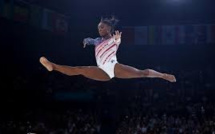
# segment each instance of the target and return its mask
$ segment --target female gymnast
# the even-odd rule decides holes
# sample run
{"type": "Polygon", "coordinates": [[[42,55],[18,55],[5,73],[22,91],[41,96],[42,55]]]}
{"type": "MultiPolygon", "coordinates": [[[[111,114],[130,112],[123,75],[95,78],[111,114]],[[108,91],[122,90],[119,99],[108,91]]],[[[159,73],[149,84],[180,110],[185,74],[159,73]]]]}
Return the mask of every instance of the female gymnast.
{"type": "Polygon", "coordinates": [[[118,49],[121,42],[121,36],[122,32],[117,31],[116,30],[114,35],[114,29],[118,21],[118,20],[113,17],[111,18],[102,18],[98,25],[98,30],[100,37],[94,39],[92,38],[85,38],[83,42],[83,46],[84,48],[88,45],[94,45],[95,47],[95,56],[97,64],[97,66],[77,66],[73,67],[69,66],[56,64],[48,60],[44,57],[40,57],[40,63],[49,71],[56,71],[60,72],[69,76],[80,75],[82,75],[88,78],[99,81],[107,81],[113,78],[113,77],[125,79],[136,78],[160,78],[166,80],[170,82],[176,82],[176,79],[174,75],[169,74],[165,73],[161,73],[151,69],[146,69],[142,70],[126,65],[118,63],[116,55],[118,49]]]}

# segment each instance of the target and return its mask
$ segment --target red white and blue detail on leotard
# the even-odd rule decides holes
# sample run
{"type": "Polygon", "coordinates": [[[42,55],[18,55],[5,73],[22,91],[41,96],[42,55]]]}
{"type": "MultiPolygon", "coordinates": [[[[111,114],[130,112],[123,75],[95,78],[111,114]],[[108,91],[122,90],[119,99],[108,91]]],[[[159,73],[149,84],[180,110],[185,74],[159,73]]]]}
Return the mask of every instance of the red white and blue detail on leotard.
{"type": "Polygon", "coordinates": [[[104,40],[100,37],[94,39],[92,38],[86,38],[84,39],[84,43],[88,45],[94,45],[95,47],[95,55],[96,61],[98,66],[102,66],[106,64],[106,63],[111,61],[112,59],[117,60],[116,58],[116,54],[120,43],[121,43],[121,39],[115,40],[115,38],[114,37],[104,40]]]}

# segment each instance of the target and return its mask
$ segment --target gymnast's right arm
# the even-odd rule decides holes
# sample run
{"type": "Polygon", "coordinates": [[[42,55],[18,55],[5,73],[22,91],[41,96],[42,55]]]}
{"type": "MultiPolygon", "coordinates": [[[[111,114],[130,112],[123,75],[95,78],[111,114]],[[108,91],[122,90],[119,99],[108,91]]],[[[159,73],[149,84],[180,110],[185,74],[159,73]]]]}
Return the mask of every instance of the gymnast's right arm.
{"type": "Polygon", "coordinates": [[[83,48],[87,47],[85,46],[88,45],[94,45],[95,43],[95,39],[91,38],[85,38],[83,41],[83,48]]]}

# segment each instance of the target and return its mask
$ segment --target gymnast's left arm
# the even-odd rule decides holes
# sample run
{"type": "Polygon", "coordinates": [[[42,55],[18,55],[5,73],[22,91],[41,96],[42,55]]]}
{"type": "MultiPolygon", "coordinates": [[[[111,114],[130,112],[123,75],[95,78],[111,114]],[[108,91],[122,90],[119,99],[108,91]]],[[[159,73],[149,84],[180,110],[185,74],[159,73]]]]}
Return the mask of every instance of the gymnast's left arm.
{"type": "Polygon", "coordinates": [[[113,36],[115,40],[114,40],[118,47],[121,42],[121,35],[123,33],[118,31],[118,30],[114,32],[116,33],[113,35],[113,36]]]}

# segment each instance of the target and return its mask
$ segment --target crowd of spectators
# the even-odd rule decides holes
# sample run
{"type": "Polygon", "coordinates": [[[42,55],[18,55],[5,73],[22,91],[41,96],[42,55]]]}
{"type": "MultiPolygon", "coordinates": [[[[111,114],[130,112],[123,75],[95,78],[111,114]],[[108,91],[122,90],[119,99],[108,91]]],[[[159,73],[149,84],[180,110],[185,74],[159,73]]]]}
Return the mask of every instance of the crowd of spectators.
{"type": "Polygon", "coordinates": [[[24,120],[12,120],[1,122],[0,127],[0,132],[3,134],[21,134],[28,133],[49,134],[98,134],[100,131],[100,124],[97,119],[97,115],[93,115],[93,113],[84,111],[81,109],[77,110],[73,110],[73,111],[69,110],[59,113],[58,111],[58,113],[51,111],[44,110],[36,111],[29,111],[24,114],[27,118],[24,120]]]}
{"type": "Polygon", "coordinates": [[[0,116],[0,133],[5,134],[34,133],[43,134],[99,134],[103,128],[104,117],[101,116],[106,112],[106,113],[116,125],[115,132],[118,134],[215,134],[215,101],[213,96],[214,92],[214,72],[212,68],[209,68],[204,70],[196,70],[180,71],[175,74],[178,79],[177,83],[173,84],[167,82],[159,79],[142,79],[124,80],[114,79],[109,82],[103,83],[87,79],[81,76],[76,76],[72,78],[55,73],[41,76],[44,78],[37,77],[31,77],[19,76],[15,79],[13,84],[14,86],[13,92],[17,93],[12,100],[12,98],[6,101],[14,102],[10,104],[14,105],[27,101],[24,99],[20,102],[20,95],[25,92],[25,96],[32,96],[35,94],[35,98],[31,100],[27,100],[31,103],[36,104],[42,102],[43,108],[35,106],[34,108],[28,108],[27,110],[15,115],[5,114],[0,116]],[[84,92],[90,92],[93,94],[93,98],[88,98],[87,101],[80,102],[80,100],[65,100],[59,103],[60,104],[68,103],[62,110],[55,110],[61,107],[56,105],[55,109],[51,108],[47,105],[60,101],[54,97],[58,91],[63,91],[75,93],[79,91],[84,92]],[[74,104],[78,105],[79,103],[84,103],[85,105],[73,108],[74,104]],[[31,89],[28,88],[33,84],[36,85],[31,89]],[[35,99],[37,96],[42,98],[35,99]],[[72,83],[70,79],[74,80],[72,83]],[[38,81],[39,85],[36,84],[38,81]]]}

